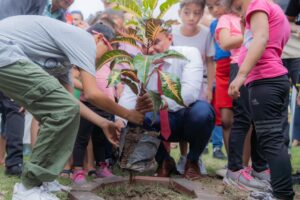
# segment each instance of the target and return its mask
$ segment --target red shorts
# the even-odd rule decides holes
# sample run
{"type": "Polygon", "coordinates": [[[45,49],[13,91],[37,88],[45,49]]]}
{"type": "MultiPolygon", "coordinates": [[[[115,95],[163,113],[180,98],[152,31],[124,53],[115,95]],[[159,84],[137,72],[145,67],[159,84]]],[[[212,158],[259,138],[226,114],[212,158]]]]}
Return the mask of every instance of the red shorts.
{"type": "Polygon", "coordinates": [[[232,108],[232,99],[228,94],[229,83],[230,75],[230,62],[231,62],[230,58],[227,58],[216,61],[216,107],[223,108],[232,108]]]}
{"type": "Polygon", "coordinates": [[[215,125],[220,126],[222,125],[221,118],[220,109],[221,108],[217,107],[216,102],[216,93],[214,89],[213,96],[212,103],[211,103],[215,111],[216,116],[216,120],[215,125]]]}

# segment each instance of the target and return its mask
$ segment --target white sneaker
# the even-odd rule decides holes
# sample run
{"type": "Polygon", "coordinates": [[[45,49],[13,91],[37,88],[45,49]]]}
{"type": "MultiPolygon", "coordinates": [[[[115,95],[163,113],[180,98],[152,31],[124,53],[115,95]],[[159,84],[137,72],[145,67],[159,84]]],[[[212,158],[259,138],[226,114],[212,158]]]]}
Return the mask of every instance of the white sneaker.
{"type": "Polygon", "coordinates": [[[183,156],[181,155],[177,163],[176,167],[178,172],[183,175],[185,170],[185,167],[187,160],[186,156],[183,156]]]}
{"type": "Polygon", "coordinates": [[[201,158],[199,158],[198,164],[200,172],[202,175],[208,175],[205,165],[201,158]]]}
{"type": "Polygon", "coordinates": [[[37,187],[31,188],[33,189],[26,190],[22,183],[16,183],[14,187],[13,195],[12,200],[59,200],[56,196],[52,194],[45,188],[43,186],[37,187]]]}
{"type": "Polygon", "coordinates": [[[65,186],[60,184],[58,181],[55,180],[51,182],[44,182],[43,185],[49,192],[58,192],[62,191],[69,192],[71,191],[71,187],[65,186]]]}

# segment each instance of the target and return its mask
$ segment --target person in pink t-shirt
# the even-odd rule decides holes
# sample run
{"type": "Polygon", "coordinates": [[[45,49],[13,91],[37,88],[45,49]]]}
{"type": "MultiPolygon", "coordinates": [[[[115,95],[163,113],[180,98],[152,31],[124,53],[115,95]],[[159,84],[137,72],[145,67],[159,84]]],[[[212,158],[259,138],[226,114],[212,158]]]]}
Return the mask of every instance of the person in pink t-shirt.
{"type": "MultiPolygon", "coordinates": [[[[239,90],[241,86],[245,84],[249,91],[250,108],[255,129],[255,133],[252,137],[252,146],[256,151],[256,155],[261,154],[266,158],[271,174],[270,181],[273,193],[261,192],[253,192],[249,195],[254,199],[293,199],[294,193],[292,185],[291,172],[291,165],[283,132],[283,124],[286,120],[287,116],[287,109],[290,84],[287,75],[287,71],[284,67],[281,60],[281,55],[284,47],[288,40],[290,33],[289,23],[280,7],[271,0],[232,0],[231,7],[243,15],[245,23],[245,33],[244,40],[239,59],[239,69],[238,74],[229,87],[229,95],[235,98],[239,98],[241,94],[239,90]]],[[[258,172],[265,170],[252,166],[255,171],[258,172]]]]}

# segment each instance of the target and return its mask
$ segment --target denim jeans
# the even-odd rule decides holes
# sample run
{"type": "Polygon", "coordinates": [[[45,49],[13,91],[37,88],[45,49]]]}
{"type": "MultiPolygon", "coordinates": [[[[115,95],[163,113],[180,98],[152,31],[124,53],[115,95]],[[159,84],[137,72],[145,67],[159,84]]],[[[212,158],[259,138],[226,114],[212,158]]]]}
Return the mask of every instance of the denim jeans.
{"type": "Polygon", "coordinates": [[[222,128],[221,126],[217,126],[217,124],[214,128],[212,135],[212,141],[213,149],[215,148],[219,148],[221,149],[223,145],[223,137],[222,128]]]}
{"type": "MultiPolygon", "coordinates": [[[[199,157],[207,145],[212,133],[215,123],[215,114],[213,109],[211,105],[204,101],[199,100],[194,103],[187,108],[184,108],[176,112],[169,112],[169,119],[171,131],[171,135],[168,141],[171,142],[187,141],[189,144],[189,151],[187,159],[191,161],[198,162],[199,157]]],[[[150,130],[160,131],[160,119],[158,115],[156,119],[153,123],[153,113],[147,113],[145,117],[144,124],[145,128],[150,130]]],[[[163,160],[169,159],[170,157],[162,142],[157,153],[156,159],[159,164],[163,162],[163,160]]]]}
{"type": "Polygon", "coordinates": [[[14,101],[7,97],[1,92],[0,93],[0,101],[2,117],[1,124],[2,122],[2,131],[3,131],[6,138],[6,149],[7,155],[5,160],[5,164],[7,168],[9,168],[16,165],[22,165],[23,163],[23,144],[24,126],[25,118],[24,113],[19,113],[20,106],[17,105],[14,101]]]}

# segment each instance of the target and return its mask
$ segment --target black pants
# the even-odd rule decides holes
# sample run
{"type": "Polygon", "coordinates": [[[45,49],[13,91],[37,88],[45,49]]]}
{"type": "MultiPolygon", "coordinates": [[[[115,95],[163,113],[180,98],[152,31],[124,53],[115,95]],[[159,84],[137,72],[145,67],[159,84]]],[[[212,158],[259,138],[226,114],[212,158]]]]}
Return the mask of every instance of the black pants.
{"type": "Polygon", "coordinates": [[[2,116],[2,130],[4,133],[6,137],[6,151],[7,155],[5,160],[5,164],[7,168],[9,168],[16,165],[22,165],[23,163],[23,144],[24,128],[25,118],[24,113],[20,113],[19,111],[20,107],[12,100],[8,97],[4,96],[2,92],[0,92],[0,105],[2,116]]]}
{"type": "MultiPolygon", "coordinates": [[[[230,134],[229,143],[228,164],[228,168],[233,171],[237,171],[243,168],[243,154],[244,142],[248,132],[252,123],[252,118],[250,112],[249,97],[248,88],[243,85],[240,89],[240,98],[233,100],[233,107],[234,119],[230,134]]],[[[251,145],[251,149],[252,167],[259,172],[268,169],[267,162],[261,152],[261,148],[257,144],[255,137],[255,130],[252,131],[251,145]]],[[[230,73],[230,83],[235,78],[237,74],[239,69],[237,64],[231,64],[230,73]]]]}
{"type": "MultiPolygon", "coordinates": [[[[78,133],[73,152],[73,163],[74,167],[83,167],[83,164],[86,150],[90,137],[92,138],[93,150],[95,160],[97,166],[100,162],[104,162],[106,157],[106,152],[112,152],[112,147],[106,138],[101,128],[95,125],[89,121],[83,118],[81,118],[78,133]]],[[[84,104],[96,113],[101,116],[107,119],[112,121],[114,120],[114,116],[103,111],[99,109],[87,102],[84,102],[84,104]]]]}
{"type": "Polygon", "coordinates": [[[254,125],[257,143],[261,146],[263,152],[271,171],[271,184],[273,189],[273,193],[276,198],[283,199],[292,199],[294,195],[291,179],[291,165],[283,132],[283,124],[286,119],[287,106],[290,84],[287,75],[269,79],[264,79],[252,82],[248,85],[250,104],[250,109],[254,123],[254,125]]]}

